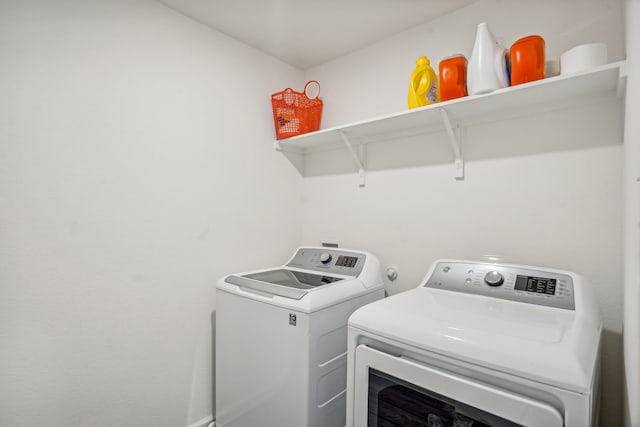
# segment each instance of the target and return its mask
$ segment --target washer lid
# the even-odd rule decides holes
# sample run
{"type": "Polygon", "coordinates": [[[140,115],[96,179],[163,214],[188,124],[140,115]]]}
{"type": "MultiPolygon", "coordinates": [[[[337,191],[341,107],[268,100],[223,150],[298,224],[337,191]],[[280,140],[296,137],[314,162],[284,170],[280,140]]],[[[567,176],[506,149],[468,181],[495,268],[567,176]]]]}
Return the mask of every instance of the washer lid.
{"type": "Polygon", "coordinates": [[[573,311],[430,288],[420,287],[370,304],[356,311],[349,319],[349,325],[363,331],[363,335],[375,337],[376,335],[405,343],[417,348],[522,377],[582,393],[586,393],[591,384],[599,344],[600,323],[573,311]]]}
{"type": "Polygon", "coordinates": [[[225,282],[268,295],[278,296],[291,299],[299,300],[305,296],[309,290],[315,289],[319,287],[344,280],[343,278],[331,276],[314,274],[314,273],[291,270],[283,268],[268,270],[258,272],[227,276],[224,280],[225,282]]]}
{"type": "Polygon", "coordinates": [[[275,306],[307,313],[316,311],[358,298],[369,298],[369,294],[382,295],[384,284],[380,270],[380,264],[377,257],[367,252],[344,249],[317,247],[299,247],[285,265],[273,268],[262,269],[238,273],[220,278],[216,284],[217,290],[231,293],[275,306]]]}
{"type": "Polygon", "coordinates": [[[241,276],[260,281],[298,289],[311,289],[342,280],[343,278],[325,275],[280,268],[251,274],[246,274],[241,276]]]}
{"type": "Polygon", "coordinates": [[[344,280],[343,278],[332,276],[314,274],[314,273],[291,270],[283,268],[274,269],[238,275],[229,275],[223,280],[227,283],[258,292],[265,295],[278,296],[291,299],[299,300],[305,296],[309,291],[323,286],[344,280]]]}

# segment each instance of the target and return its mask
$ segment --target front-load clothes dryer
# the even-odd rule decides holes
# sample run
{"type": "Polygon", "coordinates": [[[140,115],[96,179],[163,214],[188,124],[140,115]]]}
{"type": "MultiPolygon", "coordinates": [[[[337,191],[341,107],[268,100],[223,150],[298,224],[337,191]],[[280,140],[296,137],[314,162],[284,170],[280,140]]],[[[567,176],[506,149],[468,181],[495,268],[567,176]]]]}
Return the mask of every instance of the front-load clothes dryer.
{"type": "Polygon", "coordinates": [[[349,319],[348,375],[348,427],[452,426],[545,427],[584,427],[597,425],[598,405],[599,351],[602,325],[592,290],[583,278],[574,273],[541,267],[455,260],[441,260],[433,263],[427,275],[418,287],[359,308],[349,319]]]}
{"type": "Polygon", "coordinates": [[[378,259],[370,253],[343,249],[301,247],[284,266],[227,276],[218,281],[216,292],[216,427],[344,427],[346,417],[347,319],[357,308],[384,297],[384,285],[378,259]]]}

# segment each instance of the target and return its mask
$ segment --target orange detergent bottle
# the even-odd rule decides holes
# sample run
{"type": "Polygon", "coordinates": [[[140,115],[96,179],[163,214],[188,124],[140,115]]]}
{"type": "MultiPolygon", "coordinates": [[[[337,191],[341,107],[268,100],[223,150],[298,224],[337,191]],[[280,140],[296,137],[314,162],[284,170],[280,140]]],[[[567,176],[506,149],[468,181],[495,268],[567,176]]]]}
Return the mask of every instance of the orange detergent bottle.
{"type": "Polygon", "coordinates": [[[412,73],[408,93],[408,105],[409,109],[425,106],[438,101],[438,86],[436,74],[430,65],[430,61],[426,56],[422,56],[416,60],[416,68],[412,73]]]}
{"type": "Polygon", "coordinates": [[[466,96],[467,96],[466,75],[467,59],[461,54],[456,54],[442,60],[439,65],[439,78],[440,100],[445,101],[466,96]]]}

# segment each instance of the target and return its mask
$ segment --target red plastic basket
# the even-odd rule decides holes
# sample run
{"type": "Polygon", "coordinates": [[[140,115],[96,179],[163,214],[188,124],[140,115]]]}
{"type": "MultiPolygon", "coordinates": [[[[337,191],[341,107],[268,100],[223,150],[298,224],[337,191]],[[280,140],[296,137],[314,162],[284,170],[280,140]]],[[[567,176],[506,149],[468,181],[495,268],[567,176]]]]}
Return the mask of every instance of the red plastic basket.
{"type": "Polygon", "coordinates": [[[276,136],[278,140],[314,131],[319,130],[321,120],[323,105],[322,99],[318,98],[319,92],[319,82],[311,80],[306,84],[302,93],[288,88],[281,92],[272,94],[272,107],[276,136]],[[315,95],[309,92],[318,86],[315,95]]]}

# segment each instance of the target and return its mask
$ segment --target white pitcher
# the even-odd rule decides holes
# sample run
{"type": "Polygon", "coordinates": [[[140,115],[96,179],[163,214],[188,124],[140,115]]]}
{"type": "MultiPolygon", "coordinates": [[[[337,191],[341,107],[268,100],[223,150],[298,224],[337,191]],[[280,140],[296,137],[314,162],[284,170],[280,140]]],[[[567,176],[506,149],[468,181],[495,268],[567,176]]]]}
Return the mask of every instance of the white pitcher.
{"type": "Polygon", "coordinates": [[[486,22],[478,24],[477,34],[473,50],[468,63],[467,74],[467,86],[468,94],[472,95],[486,93],[509,86],[508,63],[508,52],[506,48],[496,41],[495,37],[490,31],[486,22]]]}

